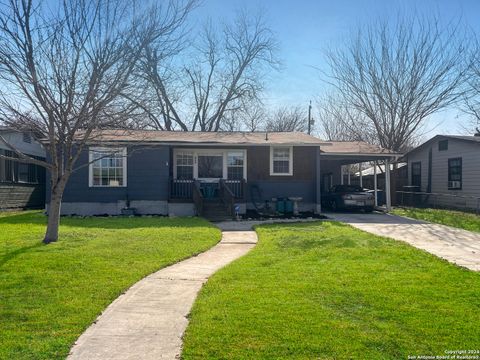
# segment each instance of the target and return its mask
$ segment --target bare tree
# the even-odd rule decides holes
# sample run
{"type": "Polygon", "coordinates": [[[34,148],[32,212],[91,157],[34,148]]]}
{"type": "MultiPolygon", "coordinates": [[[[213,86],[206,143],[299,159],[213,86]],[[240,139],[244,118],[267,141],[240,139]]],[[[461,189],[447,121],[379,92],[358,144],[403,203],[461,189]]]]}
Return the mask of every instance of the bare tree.
{"type": "Polygon", "coordinates": [[[466,114],[470,116],[470,122],[463,126],[464,130],[470,133],[474,132],[476,133],[480,133],[480,44],[478,38],[473,49],[466,83],[467,87],[463,100],[462,109],[466,114]]]}
{"type": "Polygon", "coordinates": [[[282,132],[295,131],[303,132],[307,131],[308,125],[308,118],[306,112],[306,110],[298,106],[292,107],[281,107],[277,109],[273,112],[272,116],[268,118],[266,125],[266,131],[282,132]]]}
{"type": "Polygon", "coordinates": [[[69,177],[77,168],[76,163],[85,146],[94,139],[98,129],[123,127],[128,129],[137,104],[127,99],[133,99],[138,90],[131,80],[131,75],[144,49],[151,43],[171,34],[183,21],[191,7],[191,2],[170,2],[164,7],[145,8],[134,2],[117,0],[92,0],[60,1],[50,9],[45,6],[49,4],[30,0],[10,0],[0,8],[0,100],[1,118],[6,125],[16,129],[32,131],[43,139],[47,149],[48,161],[42,161],[26,156],[9,144],[20,161],[35,163],[46,167],[50,174],[50,199],[47,227],[44,242],[49,243],[58,239],[60,209],[63,193],[69,177]]]}
{"type": "Polygon", "coordinates": [[[264,130],[266,123],[266,112],[262,104],[254,104],[245,107],[245,109],[241,115],[241,123],[242,128],[246,130],[251,132],[260,131],[264,130]]]}
{"type": "Polygon", "coordinates": [[[155,128],[169,130],[180,129],[186,131],[190,130],[215,131],[232,127],[231,120],[241,117],[236,115],[245,111],[246,105],[258,99],[263,87],[263,76],[268,69],[275,68],[278,63],[275,56],[276,42],[273,35],[265,23],[262,15],[253,16],[244,11],[239,13],[233,24],[228,24],[220,29],[209,22],[204,28],[200,36],[192,41],[193,45],[187,49],[191,61],[176,69],[178,61],[168,60],[157,43],[148,47],[144,61],[144,77],[154,93],[149,97],[154,105],[149,117],[157,119],[150,124],[155,128]]]}
{"type": "Polygon", "coordinates": [[[317,102],[319,124],[318,131],[319,135],[327,140],[334,141],[365,141],[371,143],[378,143],[377,138],[370,122],[363,113],[345,103],[341,96],[330,94],[319,99],[317,102]]]}
{"type": "Polygon", "coordinates": [[[465,79],[467,69],[463,66],[467,42],[461,37],[457,27],[440,28],[438,20],[421,19],[414,17],[408,20],[400,18],[394,26],[386,22],[380,22],[358,31],[358,33],[345,48],[327,51],[327,59],[331,69],[331,82],[341,96],[345,104],[361,113],[370,124],[369,128],[373,128],[381,146],[394,151],[399,151],[415,137],[419,129],[430,115],[455,103],[462,97],[463,91],[461,86],[465,79]]]}

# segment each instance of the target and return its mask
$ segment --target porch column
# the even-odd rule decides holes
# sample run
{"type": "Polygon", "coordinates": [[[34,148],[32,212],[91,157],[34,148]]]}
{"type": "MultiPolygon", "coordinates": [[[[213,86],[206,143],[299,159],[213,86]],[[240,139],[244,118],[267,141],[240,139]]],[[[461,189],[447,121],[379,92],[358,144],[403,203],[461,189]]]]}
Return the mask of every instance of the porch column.
{"type": "Polygon", "coordinates": [[[341,175],[340,184],[343,185],[344,185],[344,165],[341,165],[340,167],[341,175]]]}
{"type": "Polygon", "coordinates": [[[321,212],[321,170],[320,165],[321,167],[320,158],[320,147],[319,147],[316,153],[316,187],[315,191],[316,195],[315,213],[320,214],[321,212]]]}
{"type": "Polygon", "coordinates": [[[363,167],[362,166],[363,163],[359,163],[359,179],[360,187],[363,187],[363,183],[362,170],[363,167]]]}
{"type": "Polygon", "coordinates": [[[391,209],[391,195],[390,176],[390,159],[386,159],[385,162],[385,189],[386,209],[388,213],[391,209]]]}
{"type": "Polygon", "coordinates": [[[377,185],[378,187],[377,180],[377,161],[374,161],[374,202],[375,200],[374,204],[376,208],[378,205],[378,194],[377,185]]]}

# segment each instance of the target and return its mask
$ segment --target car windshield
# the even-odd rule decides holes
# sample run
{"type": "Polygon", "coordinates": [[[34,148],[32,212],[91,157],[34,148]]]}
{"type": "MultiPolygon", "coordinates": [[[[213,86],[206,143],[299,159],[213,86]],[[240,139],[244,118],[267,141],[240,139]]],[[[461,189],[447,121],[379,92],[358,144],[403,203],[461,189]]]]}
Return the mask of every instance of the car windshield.
{"type": "Polygon", "coordinates": [[[335,191],[338,192],[362,192],[363,190],[360,186],[352,185],[339,185],[341,186],[336,186],[335,191]]]}

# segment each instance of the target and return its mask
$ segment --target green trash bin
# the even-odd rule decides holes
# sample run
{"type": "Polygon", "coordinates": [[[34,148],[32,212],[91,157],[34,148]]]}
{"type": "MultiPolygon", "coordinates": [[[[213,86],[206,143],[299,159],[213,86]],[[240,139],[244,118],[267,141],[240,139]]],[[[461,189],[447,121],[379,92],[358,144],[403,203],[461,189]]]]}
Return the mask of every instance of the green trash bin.
{"type": "Polygon", "coordinates": [[[293,201],[292,201],[288,199],[287,199],[284,201],[285,205],[285,213],[289,214],[293,213],[293,201]]]}
{"type": "Polygon", "coordinates": [[[276,211],[279,213],[284,214],[285,212],[285,200],[282,198],[277,198],[276,205],[276,211]]]}

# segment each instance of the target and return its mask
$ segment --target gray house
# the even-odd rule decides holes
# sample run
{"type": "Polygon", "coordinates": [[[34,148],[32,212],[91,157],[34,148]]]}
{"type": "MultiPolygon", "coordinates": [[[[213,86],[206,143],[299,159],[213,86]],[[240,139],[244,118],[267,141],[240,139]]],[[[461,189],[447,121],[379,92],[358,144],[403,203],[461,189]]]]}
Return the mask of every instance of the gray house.
{"type": "Polygon", "coordinates": [[[376,160],[390,161],[395,156],[380,148],[369,146],[361,146],[357,143],[339,143],[325,142],[307,134],[296,132],[215,132],[122,131],[110,130],[99,133],[80,157],[78,165],[86,165],[73,174],[67,185],[62,202],[62,214],[96,215],[105,214],[119,214],[133,208],[137,214],[191,215],[198,214],[215,219],[223,215],[231,216],[236,212],[243,214],[249,209],[264,211],[274,205],[276,199],[294,198],[300,211],[320,212],[322,185],[325,189],[340,180],[342,165],[354,162],[376,160]]]}
{"type": "MultiPolygon", "coordinates": [[[[0,158],[0,210],[23,208],[43,208],[45,205],[45,169],[37,165],[24,163],[0,158]]],[[[45,151],[41,144],[35,140],[34,136],[28,132],[19,132],[10,128],[4,127],[0,127],[0,135],[7,143],[12,145],[18,150],[30,156],[38,159],[45,160],[45,151]]],[[[16,157],[14,153],[3,141],[0,141],[0,154],[12,157],[16,157]]]]}
{"type": "Polygon", "coordinates": [[[421,201],[427,204],[451,207],[463,207],[474,208],[478,206],[477,200],[480,196],[480,136],[467,136],[437,135],[423,144],[405,154],[404,159],[408,164],[408,174],[409,184],[407,190],[421,192],[434,195],[423,197],[421,201]]]}

